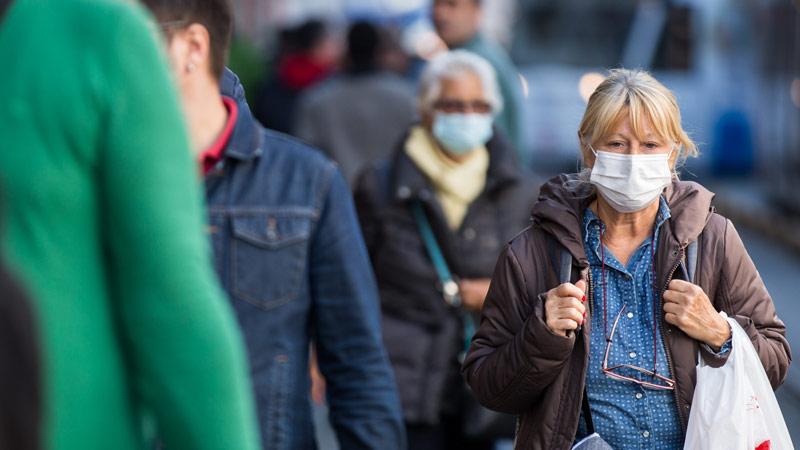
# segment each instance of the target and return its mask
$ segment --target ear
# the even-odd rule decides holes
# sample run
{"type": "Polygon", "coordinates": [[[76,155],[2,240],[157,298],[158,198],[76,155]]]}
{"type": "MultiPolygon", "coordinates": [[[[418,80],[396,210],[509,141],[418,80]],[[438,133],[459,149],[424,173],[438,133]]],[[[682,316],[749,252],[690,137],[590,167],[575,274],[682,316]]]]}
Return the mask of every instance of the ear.
{"type": "Polygon", "coordinates": [[[210,68],[212,64],[211,59],[210,36],[209,32],[203,25],[196,23],[192,23],[183,32],[186,43],[185,67],[180,69],[190,73],[192,72],[203,71],[210,74],[210,68]]]}

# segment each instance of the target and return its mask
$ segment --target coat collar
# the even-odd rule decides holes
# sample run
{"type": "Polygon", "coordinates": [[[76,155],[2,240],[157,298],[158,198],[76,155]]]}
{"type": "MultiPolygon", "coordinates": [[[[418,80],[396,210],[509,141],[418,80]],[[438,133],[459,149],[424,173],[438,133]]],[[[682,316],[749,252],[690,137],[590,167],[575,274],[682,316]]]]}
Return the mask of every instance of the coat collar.
{"type": "MultiPolygon", "coordinates": [[[[579,181],[577,174],[563,174],[549,180],[541,187],[539,199],[533,207],[532,214],[534,223],[553,236],[579,260],[585,263],[586,258],[583,246],[581,227],[583,212],[596,197],[596,193],[590,185],[579,181]]],[[[698,238],[711,216],[714,194],[696,182],[682,181],[676,179],[664,190],[663,195],[670,209],[671,216],[668,221],[672,235],[677,243],[684,246],[698,238]]]]}
{"type": "Polygon", "coordinates": [[[234,129],[225,151],[224,157],[244,161],[251,160],[261,155],[261,133],[258,132],[259,128],[246,100],[244,90],[238,77],[230,69],[226,68],[220,81],[221,94],[232,98],[236,101],[238,109],[238,115],[234,129]]]}

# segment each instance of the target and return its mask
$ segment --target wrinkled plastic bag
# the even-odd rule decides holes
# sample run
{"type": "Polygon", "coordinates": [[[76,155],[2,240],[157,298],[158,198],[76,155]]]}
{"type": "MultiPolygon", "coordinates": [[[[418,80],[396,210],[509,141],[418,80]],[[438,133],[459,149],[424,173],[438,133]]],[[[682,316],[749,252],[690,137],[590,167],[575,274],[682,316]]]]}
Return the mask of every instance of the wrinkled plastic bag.
{"type": "Polygon", "coordinates": [[[754,347],[747,334],[735,320],[728,317],[723,313],[730,325],[732,333],[732,350],[724,366],[717,368],[708,367],[700,357],[697,369],[697,381],[687,431],[684,449],[699,450],[790,450],[794,448],[779,406],[764,369],[754,347]]]}

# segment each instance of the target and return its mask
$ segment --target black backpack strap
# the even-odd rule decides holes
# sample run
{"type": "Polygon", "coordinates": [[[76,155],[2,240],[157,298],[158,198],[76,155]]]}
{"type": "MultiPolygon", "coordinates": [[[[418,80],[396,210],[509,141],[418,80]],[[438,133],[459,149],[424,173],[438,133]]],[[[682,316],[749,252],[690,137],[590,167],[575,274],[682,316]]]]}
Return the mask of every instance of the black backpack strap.
{"type": "Polygon", "coordinates": [[[686,254],[686,274],[689,282],[694,284],[697,262],[697,240],[696,240],[689,243],[687,247],[686,254]]]}
{"type": "Polygon", "coordinates": [[[559,261],[559,279],[560,283],[567,283],[572,281],[572,267],[573,259],[571,254],[566,248],[562,247],[561,249],[559,261]]]}
{"type": "Polygon", "coordinates": [[[548,235],[547,244],[548,255],[553,269],[558,279],[559,284],[567,283],[572,281],[572,267],[573,259],[571,253],[564,247],[559,244],[555,239],[548,235]]]}
{"type": "Polygon", "coordinates": [[[588,392],[585,387],[583,391],[582,410],[584,419],[586,424],[587,430],[587,436],[595,433],[595,430],[592,417],[588,399],[588,392]]]}

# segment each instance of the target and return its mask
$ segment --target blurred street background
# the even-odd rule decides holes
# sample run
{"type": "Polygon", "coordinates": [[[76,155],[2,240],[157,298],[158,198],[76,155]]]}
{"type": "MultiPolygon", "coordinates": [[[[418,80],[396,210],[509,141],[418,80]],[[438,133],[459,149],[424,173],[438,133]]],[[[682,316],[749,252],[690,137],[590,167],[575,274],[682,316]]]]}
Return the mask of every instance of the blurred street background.
{"type": "MultiPolygon", "coordinates": [[[[519,71],[519,83],[523,94],[521,154],[532,171],[544,177],[578,168],[577,127],[588,97],[610,67],[646,68],[677,95],[686,128],[700,145],[701,155],[683,169],[683,179],[696,179],[717,193],[716,208],[734,221],[776,304],[795,354],[800,351],[800,302],[795,278],[800,276],[800,12],[792,0],[595,0],[485,0],[484,32],[507,50],[519,71]]],[[[344,51],[344,30],[355,20],[365,19],[383,25],[389,38],[383,52],[385,66],[401,74],[412,87],[422,62],[445,46],[432,30],[430,0],[236,0],[237,35],[230,66],[240,75],[257,116],[264,93],[270,91],[288,42],[311,36],[306,45],[330,61],[331,72],[344,51]]],[[[795,442],[800,442],[800,368],[795,362],[777,395],[795,442]]],[[[267,127],[278,128],[283,117],[270,120],[268,110],[261,117],[267,127]]],[[[332,448],[330,430],[320,430],[322,448],[332,448]]]]}

